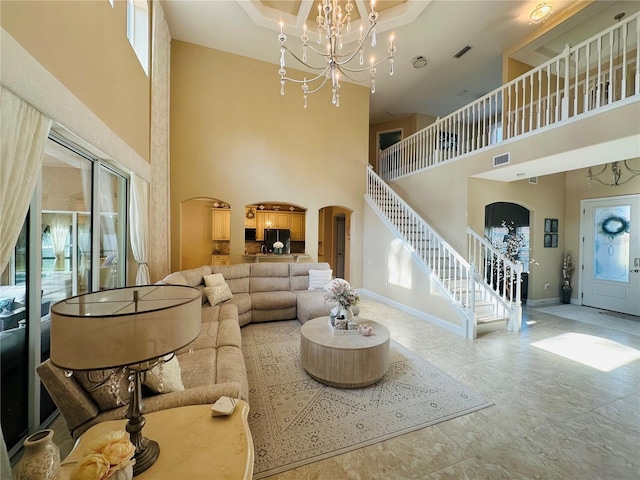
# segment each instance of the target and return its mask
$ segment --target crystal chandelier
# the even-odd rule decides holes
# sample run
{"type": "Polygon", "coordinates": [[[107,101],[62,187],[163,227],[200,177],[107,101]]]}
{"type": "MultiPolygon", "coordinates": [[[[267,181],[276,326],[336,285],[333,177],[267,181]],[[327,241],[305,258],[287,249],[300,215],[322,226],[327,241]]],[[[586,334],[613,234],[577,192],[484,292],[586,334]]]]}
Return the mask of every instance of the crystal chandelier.
{"type": "Polygon", "coordinates": [[[339,92],[341,76],[355,82],[361,83],[371,81],[371,92],[375,94],[375,81],[376,67],[386,60],[389,60],[390,69],[389,74],[394,75],[393,67],[395,48],[393,35],[391,36],[387,56],[377,61],[372,56],[368,66],[364,61],[364,43],[371,35],[371,46],[376,47],[376,23],[379,15],[375,10],[375,0],[371,0],[371,10],[368,17],[370,24],[365,33],[364,28],[364,18],[361,24],[359,38],[356,45],[352,50],[342,53],[343,43],[343,34],[351,33],[351,14],[354,7],[351,0],[347,0],[343,10],[337,0],[320,0],[318,6],[318,15],[316,19],[318,26],[317,44],[325,44],[325,48],[313,46],[308,35],[306,23],[303,28],[301,57],[292,52],[285,44],[287,36],[284,32],[284,24],[280,21],[280,33],[278,37],[280,44],[280,94],[284,95],[285,81],[301,84],[305,109],[307,105],[307,96],[319,91],[330,79],[332,88],[332,104],[338,107],[340,103],[340,96],[339,92]],[[302,80],[286,76],[285,57],[287,52],[302,65],[317,73],[310,79],[305,75],[302,80]],[[309,49],[325,61],[322,66],[315,66],[307,61],[307,53],[309,49]],[[366,72],[367,76],[358,75],[366,72]]]}
{"type": "Polygon", "coordinates": [[[640,174],[640,170],[635,170],[628,166],[626,159],[624,162],[615,161],[610,164],[605,164],[599,172],[594,174],[591,168],[589,168],[587,174],[589,188],[594,180],[601,184],[606,186],[615,187],[625,184],[640,174]],[[611,176],[610,180],[598,178],[606,172],[610,171],[611,176]],[[629,178],[623,179],[623,175],[629,173],[629,178]]]}

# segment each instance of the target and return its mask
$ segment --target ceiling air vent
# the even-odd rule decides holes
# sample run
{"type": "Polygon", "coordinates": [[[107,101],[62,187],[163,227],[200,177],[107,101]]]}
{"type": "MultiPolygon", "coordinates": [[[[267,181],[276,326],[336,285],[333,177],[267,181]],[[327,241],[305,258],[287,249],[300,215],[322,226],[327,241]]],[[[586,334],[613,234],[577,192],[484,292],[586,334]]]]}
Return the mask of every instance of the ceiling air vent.
{"type": "Polygon", "coordinates": [[[537,176],[535,177],[530,177],[529,179],[529,183],[532,184],[538,184],[538,178],[537,176]]]}
{"type": "Polygon", "coordinates": [[[510,153],[506,153],[493,157],[493,167],[501,166],[510,163],[510,153]]]}
{"type": "Polygon", "coordinates": [[[464,47],[453,56],[458,59],[460,58],[471,49],[471,46],[466,45],[465,47],[464,47]]]}

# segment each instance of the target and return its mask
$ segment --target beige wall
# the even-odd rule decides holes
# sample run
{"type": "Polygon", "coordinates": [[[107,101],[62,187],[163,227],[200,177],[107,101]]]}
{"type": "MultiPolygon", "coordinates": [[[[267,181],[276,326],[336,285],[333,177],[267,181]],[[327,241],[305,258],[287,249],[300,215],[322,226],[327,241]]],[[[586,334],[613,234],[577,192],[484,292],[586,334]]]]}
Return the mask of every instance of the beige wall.
{"type": "Polygon", "coordinates": [[[186,269],[191,268],[196,268],[204,264],[210,264],[212,251],[212,204],[214,199],[191,199],[181,203],[180,208],[181,238],[184,243],[187,238],[189,247],[182,250],[181,260],[182,268],[186,269]]]}
{"type": "Polygon", "coordinates": [[[286,85],[286,96],[280,96],[277,66],[175,40],[172,44],[171,71],[171,199],[172,221],[172,271],[180,268],[180,250],[189,247],[179,242],[180,202],[195,197],[222,198],[231,205],[231,263],[241,262],[244,249],[244,206],[267,201],[290,203],[306,208],[306,249],[314,261],[317,257],[318,210],[329,204],[351,210],[351,281],[356,286],[361,284],[362,211],[367,159],[369,89],[344,83],[341,89],[341,105],[338,109],[330,104],[330,88],[309,98],[308,109],[303,109],[299,86],[286,85]]]}
{"type": "Polygon", "coordinates": [[[20,44],[120,137],[126,141],[142,158],[149,162],[149,98],[150,94],[149,79],[144,73],[126,36],[126,1],[116,1],[113,9],[106,1],[1,1],[1,26],[20,44]]]}
{"type": "Polygon", "coordinates": [[[363,248],[364,261],[363,272],[365,281],[363,286],[370,292],[403,305],[415,315],[429,320],[445,328],[456,331],[462,335],[462,321],[452,308],[447,298],[443,296],[440,290],[412,259],[411,254],[383,223],[372,209],[366,204],[365,209],[365,235],[366,241],[363,248]]]}

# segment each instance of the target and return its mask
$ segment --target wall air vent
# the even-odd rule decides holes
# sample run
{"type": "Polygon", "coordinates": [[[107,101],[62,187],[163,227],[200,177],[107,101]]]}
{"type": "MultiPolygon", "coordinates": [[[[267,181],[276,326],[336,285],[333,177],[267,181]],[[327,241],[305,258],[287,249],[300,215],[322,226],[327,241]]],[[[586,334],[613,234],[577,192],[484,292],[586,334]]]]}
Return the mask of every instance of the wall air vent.
{"type": "Polygon", "coordinates": [[[532,184],[538,184],[538,177],[530,177],[529,179],[529,183],[532,184]]]}
{"type": "Polygon", "coordinates": [[[496,167],[504,165],[510,163],[510,153],[506,153],[493,157],[493,167],[496,167]]]}

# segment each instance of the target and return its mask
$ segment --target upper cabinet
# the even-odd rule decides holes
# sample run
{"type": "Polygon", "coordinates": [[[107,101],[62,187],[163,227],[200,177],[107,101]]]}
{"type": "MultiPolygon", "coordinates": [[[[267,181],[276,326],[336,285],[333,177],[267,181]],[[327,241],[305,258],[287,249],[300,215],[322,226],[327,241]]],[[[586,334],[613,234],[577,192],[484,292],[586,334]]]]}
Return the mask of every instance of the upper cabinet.
{"type": "Polygon", "coordinates": [[[289,213],[289,221],[290,237],[292,241],[305,241],[305,213],[289,213]]]}
{"type": "Polygon", "coordinates": [[[230,240],[230,210],[226,209],[214,209],[212,212],[212,240],[230,240]]]}
{"type": "Polygon", "coordinates": [[[247,207],[249,208],[245,208],[245,228],[256,228],[256,212],[255,208],[251,207],[247,207]]]}
{"type": "MultiPolygon", "coordinates": [[[[274,228],[275,229],[289,229],[291,233],[291,241],[305,241],[305,212],[291,212],[264,210],[258,210],[255,215],[256,241],[264,241],[264,229],[274,228]]],[[[247,228],[252,228],[247,224],[247,228]]]]}

